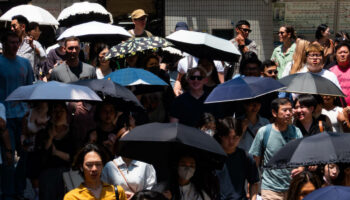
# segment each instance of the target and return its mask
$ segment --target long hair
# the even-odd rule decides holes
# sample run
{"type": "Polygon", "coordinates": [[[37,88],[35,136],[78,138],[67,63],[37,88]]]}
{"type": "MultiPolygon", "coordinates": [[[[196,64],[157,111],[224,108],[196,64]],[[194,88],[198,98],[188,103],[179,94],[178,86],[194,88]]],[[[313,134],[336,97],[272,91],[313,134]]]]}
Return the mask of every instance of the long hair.
{"type": "Polygon", "coordinates": [[[317,28],[316,32],[315,33],[315,38],[318,40],[322,38],[323,37],[322,33],[323,33],[327,30],[328,26],[325,24],[320,24],[317,28]]]}
{"type": "Polygon", "coordinates": [[[295,200],[299,199],[300,192],[302,188],[306,183],[311,182],[315,188],[315,190],[321,187],[321,182],[318,177],[312,173],[308,171],[304,171],[299,174],[295,176],[292,180],[290,184],[290,186],[287,192],[287,196],[286,200],[295,200]]]}
{"type": "Polygon", "coordinates": [[[310,42],[306,40],[299,39],[296,43],[296,46],[295,51],[293,55],[293,64],[290,71],[290,74],[293,74],[301,70],[303,66],[306,62],[306,48],[309,46],[310,42]]]}

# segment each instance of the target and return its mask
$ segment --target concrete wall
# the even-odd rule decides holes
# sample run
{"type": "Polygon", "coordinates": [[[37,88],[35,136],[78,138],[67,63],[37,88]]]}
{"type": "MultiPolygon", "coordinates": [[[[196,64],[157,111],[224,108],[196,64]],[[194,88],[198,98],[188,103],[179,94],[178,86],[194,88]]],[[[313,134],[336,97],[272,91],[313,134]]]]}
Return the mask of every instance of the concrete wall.
{"type": "Polygon", "coordinates": [[[259,46],[259,58],[263,60],[271,56],[273,49],[273,23],[272,18],[273,16],[271,3],[267,3],[262,0],[165,0],[165,27],[166,35],[170,34],[174,29],[175,25],[178,21],[185,21],[194,30],[211,33],[213,29],[232,29],[231,21],[236,22],[241,19],[245,19],[249,21],[251,25],[252,32],[249,38],[255,40],[259,46]]]}

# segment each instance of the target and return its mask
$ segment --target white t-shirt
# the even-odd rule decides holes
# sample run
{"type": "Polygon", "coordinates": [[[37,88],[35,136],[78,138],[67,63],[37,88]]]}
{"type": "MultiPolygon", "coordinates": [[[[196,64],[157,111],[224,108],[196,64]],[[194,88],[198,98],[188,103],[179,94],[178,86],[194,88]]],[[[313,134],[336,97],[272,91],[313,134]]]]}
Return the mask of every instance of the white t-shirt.
{"type": "MultiPolygon", "coordinates": [[[[192,63],[192,66],[190,68],[194,68],[197,67],[199,59],[186,53],[184,53],[184,55],[185,57],[179,60],[178,65],[178,72],[182,74],[186,74],[188,70],[189,69],[188,65],[191,63],[192,63]],[[191,57],[192,57],[192,61],[191,62],[191,57]]],[[[214,64],[218,72],[224,72],[224,66],[221,61],[214,60],[214,64]]]]}
{"type": "Polygon", "coordinates": [[[343,130],[341,124],[340,125],[337,119],[337,116],[340,111],[341,113],[343,109],[342,108],[337,106],[333,109],[328,111],[329,110],[323,109],[322,110],[321,114],[323,114],[329,117],[330,121],[331,121],[332,127],[334,132],[343,133],[343,130]]]}

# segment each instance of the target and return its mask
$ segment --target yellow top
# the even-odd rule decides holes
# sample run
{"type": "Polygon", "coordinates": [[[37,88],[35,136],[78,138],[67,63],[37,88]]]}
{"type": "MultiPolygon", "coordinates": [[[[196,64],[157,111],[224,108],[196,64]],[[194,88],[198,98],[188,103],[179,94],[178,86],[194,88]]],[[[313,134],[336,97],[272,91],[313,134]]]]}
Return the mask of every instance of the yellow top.
{"type": "MultiPolygon", "coordinates": [[[[104,183],[103,182],[100,198],[97,198],[82,184],[78,187],[70,191],[64,196],[64,200],[116,200],[115,191],[115,186],[111,185],[104,183]]],[[[121,186],[117,186],[118,193],[119,197],[119,200],[127,200],[124,190],[121,186]]]]}

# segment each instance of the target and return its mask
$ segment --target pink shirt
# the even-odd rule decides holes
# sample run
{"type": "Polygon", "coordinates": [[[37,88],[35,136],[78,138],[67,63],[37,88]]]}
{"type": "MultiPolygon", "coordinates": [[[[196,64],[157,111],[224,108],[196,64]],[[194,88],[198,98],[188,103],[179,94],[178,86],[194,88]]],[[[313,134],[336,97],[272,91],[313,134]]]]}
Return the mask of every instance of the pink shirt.
{"type": "Polygon", "coordinates": [[[346,68],[341,67],[337,65],[336,65],[329,69],[336,75],[343,92],[343,93],[348,96],[344,98],[346,99],[345,100],[348,105],[350,105],[350,66],[346,68]]]}

